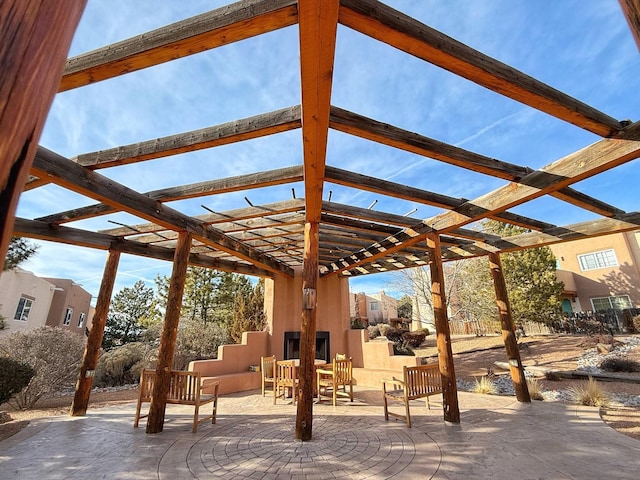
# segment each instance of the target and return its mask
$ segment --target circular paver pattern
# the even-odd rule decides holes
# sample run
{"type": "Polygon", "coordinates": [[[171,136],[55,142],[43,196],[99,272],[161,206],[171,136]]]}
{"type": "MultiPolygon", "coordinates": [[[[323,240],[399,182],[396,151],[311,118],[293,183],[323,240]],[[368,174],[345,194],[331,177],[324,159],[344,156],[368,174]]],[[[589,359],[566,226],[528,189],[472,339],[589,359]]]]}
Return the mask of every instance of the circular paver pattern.
{"type": "Polygon", "coordinates": [[[249,416],[244,418],[227,418],[218,422],[213,431],[194,444],[187,455],[187,467],[196,478],[249,478],[254,479],[269,478],[366,479],[370,478],[381,479],[402,476],[402,472],[409,466],[416,456],[416,445],[408,428],[380,428],[379,419],[374,420],[370,417],[348,416],[323,416],[314,418],[313,439],[307,442],[294,441],[295,418],[288,416],[249,416]]]}

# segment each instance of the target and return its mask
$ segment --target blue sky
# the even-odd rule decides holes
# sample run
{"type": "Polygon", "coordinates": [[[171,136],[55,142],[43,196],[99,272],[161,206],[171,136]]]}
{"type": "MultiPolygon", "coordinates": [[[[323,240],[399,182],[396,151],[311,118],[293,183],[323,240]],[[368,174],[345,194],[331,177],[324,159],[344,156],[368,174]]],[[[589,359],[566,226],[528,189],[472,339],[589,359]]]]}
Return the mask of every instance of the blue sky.
{"type": "MultiPolygon", "coordinates": [[[[215,125],[300,104],[297,25],[279,31],[58,95],[53,103],[40,144],[67,157],[215,125]]],[[[508,162],[539,168],[598,140],[596,136],[485,89],[339,25],[332,104],[429,137],[508,162]]],[[[618,119],[640,120],[640,55],[617,2],[569,0],[551,3],[511,0],[484,2],[470,1],[395,1],[385,3],[618,119]]],[[[299,130],[232,145],[99,171],[140,192],[176,185],[300,164],[302,152],[299,130]]],[[[501,186],[503,182],[331,130],[326,164],[456,197],[474,198],[501,186]]],[[[69,53],[73,56],[227,4],[225,0],[180,2],[151,0],[89,1],[69,53]]],[[[97,296],[106,256],[106,252],[39,241],[39,254],[23,266],[41,276],[72,278],[97,296]]],[[[639,174],[636,161],[598,177],[575,184],[575,188],[628,211],[637,210],[639,174]]],[[[81,205],[96,203],[52,185],[23,194],[17,215],[34,218],[81,205]]],[[[413,217],[423,219],[440,212],[433,208],[327,184],[324,196],[331,190],[333,201],[366,207],[378,199],[375,209],[403,215],[417,207],[413,217]]],[[[547,197],[513,211],[559,225],[589,220],[592,215],[547,197]]],[[[151,284],[156,275],[170,275],[171,263],[122,255],[115,291],[142,279],[151,284]]],[[[218,211],[244,207],[246,191],[207,198],[173,202],[171,206],[191,215],[206,213],[201,204],[218,211]]],[[[391,289],[388,276],[379,274],[351,279],[351,289],[368,293],[391,289]]],[[[127,214],[115,214],[68,225],[92,229],[114,228],[110,220],[127,224],[145,223],[127,214]]],[[[253,204],[290,199],[292,184],[249,193],[253,204]]],[[[302,196],[302,184],[295,185],[298,196],[302,196]]]]}

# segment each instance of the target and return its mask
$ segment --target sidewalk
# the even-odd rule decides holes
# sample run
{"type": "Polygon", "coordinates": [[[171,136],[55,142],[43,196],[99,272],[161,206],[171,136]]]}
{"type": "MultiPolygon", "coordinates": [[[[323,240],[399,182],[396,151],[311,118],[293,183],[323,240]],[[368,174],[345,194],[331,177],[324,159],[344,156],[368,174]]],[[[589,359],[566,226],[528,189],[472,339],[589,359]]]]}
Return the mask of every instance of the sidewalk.
{"type": "Polygon", "coordinates": [[[133,429],[135,404],[91,410],[86,417],[55,417],[37,420],[16,435],[0,443],[0,479],[165,479],[170,480],[215,478],[230,479],[452,479],[489,478],[493,480],[512,479],[637,479],[640,468],[640,443],[609,428],[600,419],[596,408],[549,402],[517,403],[513,397],[488,396],[461,392],[459,396],[462,420],[459,426],[444,425],[441,407],[426,409],[423,402],[412,403],[413,429],[398,421],[384,422],[380,392],[356,389],[356,402],[343,401],[335,408],[329,403],[314,405],[313,439],[309,442],[294,441],[295,407],[281,402],[274,407],[271,396],[263,397],[257,392],[220,397],[217,425],[202,424],[196,434],[191,433],[191,408],[179,406],[168,406],[164,432],[147,436],[144,427],[133,429]]]}

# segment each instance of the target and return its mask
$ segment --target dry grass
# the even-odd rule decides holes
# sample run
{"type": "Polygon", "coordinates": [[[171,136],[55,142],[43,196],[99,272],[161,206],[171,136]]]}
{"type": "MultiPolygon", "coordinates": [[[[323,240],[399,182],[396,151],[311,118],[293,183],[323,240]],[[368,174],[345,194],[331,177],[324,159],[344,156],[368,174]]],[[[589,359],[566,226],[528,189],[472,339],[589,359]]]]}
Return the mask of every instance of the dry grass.
{"type": "Polygon", "coordinates": [[[609,401],[609,397],[602,389],[598,383],[591,377],[588,378],[590,379],[581,386],[572,387],[570,391],[575,401],[579,404],[587,406],[594,406],[599,407],[608,405],[609,401]]]}
{"type": "Polygon", "coordinates": [[[485,377],[476,378],[475,383],[470,392],[481,394],[487,394],[494,395],[498,393],[498,390],[494,382],[488,377],[484,376],[485,377]]]}
{"type": "Polygon", "coordinates": [[[525,381],[527,381],[527,386],[530,397],[533,400],[543,400],[542,387],[538,379],[534,378],[529,378],[525,381]]]}

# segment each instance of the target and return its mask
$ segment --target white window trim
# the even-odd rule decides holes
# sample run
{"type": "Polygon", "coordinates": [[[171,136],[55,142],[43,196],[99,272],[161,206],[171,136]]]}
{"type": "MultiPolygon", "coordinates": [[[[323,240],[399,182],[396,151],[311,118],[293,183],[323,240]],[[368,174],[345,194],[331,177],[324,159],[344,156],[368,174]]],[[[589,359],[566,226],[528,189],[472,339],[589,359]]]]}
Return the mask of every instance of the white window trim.
{"type": "Polygon", "coordinates": [[[15,314],[13,319],[17,321],[27,322],[34,303],[35,302],[35,298],[25,295],[21,295],[15,314]],[[28,311],[25,316],[25,310],[28,311]],[[22,308],[20,308],[21,302],[22,304],[22,308]],[[27,307],[27,302],[30,304],[27,307]]]}
{"type": "Polygon", "coordinates": [[[617,298],[626,298],[630,307],[627,308],[632,308],[633,304],[631,303],[630,296],[628,295],[612,295],[614,296],[602,297],[591,297],[590,301],[593,311],[597,311],[597,310],[594,304],[594,300],[601,300],[605,299],[608,300],[609,304],[609,309],[613,309],[614,307],[613,306],[612,299],[617,298]]]}
{"type": "Polygon", "coordinates": [[[63,325],[67,326],[70,325],[73,314],[73,308],[69,307],[67,307],[65,314],[65,316],[63,321],[63,325]]]}
{"type": "Polygon", "coordinates": [[[616,254],[614,249],[606,249],[602,250],[578,255],[578,263],[581,271],[588,271],[600,269],[605,268],[610,268],[619,266],[616,254]],[[608,257],[609,251],[613,259],[614,264],[602,265],[597,265],[594,267],[590,268],[586,266],[586,262],[583,263],[583,259],[593,256],[596,264],[599,263],[597,259],[598,254],[607,254],[608,257]]]}
{"type": "Polygon", "coordinates": [[[83,327],[86,315],[85,312],[81,312],[79,316],[78,327],[78,328],[82,328],[83,327]]]}

